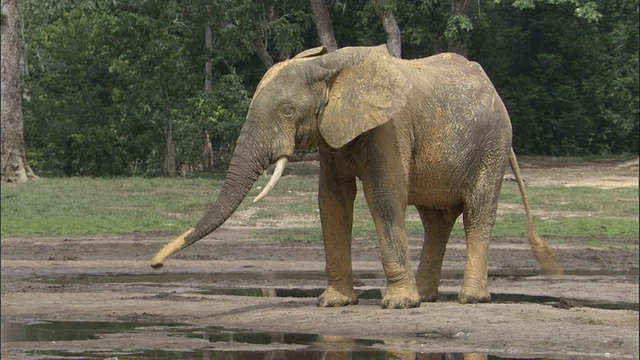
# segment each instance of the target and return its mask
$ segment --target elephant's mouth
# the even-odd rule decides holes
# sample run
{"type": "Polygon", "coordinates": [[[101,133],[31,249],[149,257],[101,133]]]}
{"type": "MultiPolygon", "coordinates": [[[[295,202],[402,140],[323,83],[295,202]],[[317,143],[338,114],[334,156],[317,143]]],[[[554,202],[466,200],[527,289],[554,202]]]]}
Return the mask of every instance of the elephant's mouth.
{"type": "Polygon", "coordinates": [[[268,194],[276,185],[280,179],[284,172],[288,159],[287,157],[282,157],[276,161],[276,167],[272,176],[268,183],[258,196],[253,200],[253,204],[257,202],[268,195],[268,194]]]}

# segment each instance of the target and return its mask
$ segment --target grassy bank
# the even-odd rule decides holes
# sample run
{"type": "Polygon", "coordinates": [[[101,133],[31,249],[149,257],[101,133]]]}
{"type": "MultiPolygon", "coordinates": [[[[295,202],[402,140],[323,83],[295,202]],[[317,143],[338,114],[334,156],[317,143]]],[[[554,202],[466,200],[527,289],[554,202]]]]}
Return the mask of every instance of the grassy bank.
{"type": "MultiPolygon", "coordinates": [[[[122,178],[104,179],[82,178],[47,178],[21,185],[2,184],[2,237],[31,236],[55,236],[141,232],[156,232],[179,233],[196,222],[216,195],[222,183],[222,177],[201,178],[122,178]]],[[[529,187],[528,194],[535,212],[536,222],[540,234],[557,242],[574,237],[592,238],[595,246],[609,238],[638,238],[638,189],[605,189],[570,187],[529,187]]],[[[232,226],[258,226],[278,229],[265,232],[269,238],[277,240],[321,240],[317,202],[317,169],[293,166],[270,195],[256,205],[250,202],[267,180],[260,179],[246,200],[228,222],[232,226]]],[[[497,237],[525,237],[526,223],[520,196],[515,183],[507,182],[503,187],[499,212],[493,235],[497,237]]],[[[375,238],[371,217],[360,191],[356,201],[354,220],[354,237],[375,238]]],[[[415,210],[411,206],[406,217],[409,234],[422,236],[422,226],[415,210]]],[[[455,224],[454,235],[464,235],[462,224],[455,224]]]]}

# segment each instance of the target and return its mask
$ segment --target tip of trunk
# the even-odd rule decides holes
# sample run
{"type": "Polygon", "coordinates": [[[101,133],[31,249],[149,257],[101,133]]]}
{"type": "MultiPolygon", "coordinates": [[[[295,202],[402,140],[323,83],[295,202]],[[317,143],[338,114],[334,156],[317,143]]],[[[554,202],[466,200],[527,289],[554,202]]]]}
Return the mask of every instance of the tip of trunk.
{"type": "Polygon", "coordinates": [[[191,228],[179,236],[171,242],[163,247],[154,257],[152,260],[151,265],[152,268],[157,269],[162,267],[164,262],[168,257],[186,246],[185,238],[195,230],[194,228],[191,228]]]}

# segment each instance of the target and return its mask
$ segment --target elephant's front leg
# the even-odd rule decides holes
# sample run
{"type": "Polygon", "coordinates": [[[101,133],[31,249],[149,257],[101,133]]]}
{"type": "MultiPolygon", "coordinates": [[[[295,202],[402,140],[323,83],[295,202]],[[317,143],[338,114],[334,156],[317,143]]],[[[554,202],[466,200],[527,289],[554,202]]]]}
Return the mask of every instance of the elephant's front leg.
{"type": "Polygon", "coordinates": [[[406,185],[402,176],[402,171],[398,172],[388,171],[383,174],[378,169],[376,174],[362,178],[365,196],[374,220],[379,241],[383,266],[387,280],[387,291],[381,303],[383,308],[411,308],[420,306],[421,299],[417,289],[415,278],[411,268],[408,242],[405,227],[405,214],[407,202],[406,197],[406,185]]]}
{"type": "Polygon", "coordinates": [[[331,169],[331,165],[326,162],[321,161],[321,166],[319,192],[319,204],[324,242],[326,262],[326,272],[328,279],[328,286],[324,293],[319,296],[317,305],[323,307],[344,306],[358,303],[357,296],[353,288],[352,277],[351,246],[353,215],[353,204],[356,192],[355,178],[339,179],[331,169]]]}

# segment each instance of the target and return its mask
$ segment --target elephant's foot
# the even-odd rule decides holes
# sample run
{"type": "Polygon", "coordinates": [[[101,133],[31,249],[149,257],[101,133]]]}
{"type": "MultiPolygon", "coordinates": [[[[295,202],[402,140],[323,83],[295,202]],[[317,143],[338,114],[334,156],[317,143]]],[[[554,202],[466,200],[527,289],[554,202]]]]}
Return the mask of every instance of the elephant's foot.
{"type": "Polygon", "coordinates": [[[458,302],[461,304],[486,303],[491,302],[491,295],[486,287],[473,287],[463,285],[462,289],[458,297],[458,302]]]}
{"type": "Polygon", "coordinates": [[[420,306],[421,302],[421,297],[417,290],[401,289],[396,289],[388,288],[386,293],[384,297],[381,302],[381,307],[384,309],[402,309],[415,308],[420,306]]]}
{"type": "Polygon", "coordinates": [[[426,288],[424,289],[419,289],[419,291],[420,297],[422,302],[436,302],[438,298],[438,292],[437,288],[426,288]]]}
{"type": "Polygon", "coordinates": [[[349,291],[344,291],[342,292],[333,287],[329,286],[325,291],[325,292],[318,297],[317,306],[320,307],[338,307],[358,304],[358,300],[357,295],[353,289],[349,291]]]}
{"type": "Polygon", "coordinates": [[[438,289],[440,282],[440,268],[435,269],[425,268],[420,267],[418,271],[416,278],[416,283],[420,297],[422,302],[436,302],[438,298],[438,289]]]}

